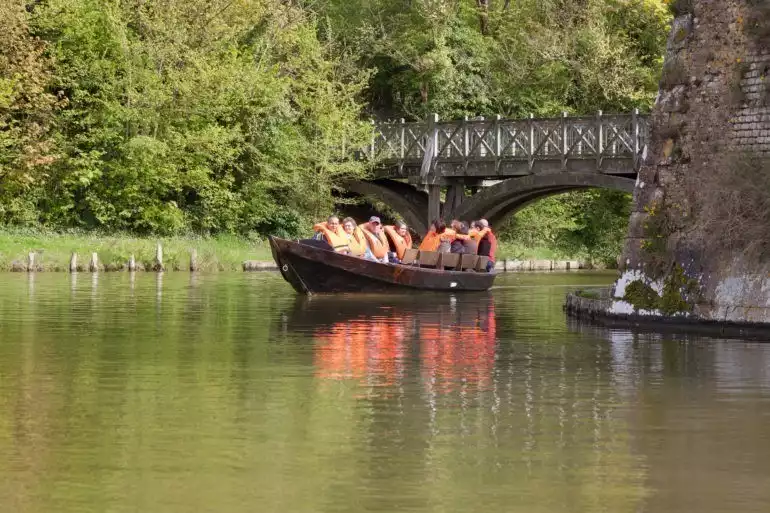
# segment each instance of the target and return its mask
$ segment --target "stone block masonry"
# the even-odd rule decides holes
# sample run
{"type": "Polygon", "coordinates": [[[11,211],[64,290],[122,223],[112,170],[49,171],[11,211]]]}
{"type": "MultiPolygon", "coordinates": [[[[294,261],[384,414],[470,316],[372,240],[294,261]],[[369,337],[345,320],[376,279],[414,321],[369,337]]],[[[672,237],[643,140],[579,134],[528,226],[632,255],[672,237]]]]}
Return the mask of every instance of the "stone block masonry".
{"type": "MultiPolygon", "coordinates": [[[[753,208],[759,202],[756,191],[763,188],[765,175],[770,172],[770,2],[751,0],[690,0],[688,12],[681,12],[672,24],[658,98],[650,117],[651,141],[635,187],[633,212],[621,263],[622,277],[616,285],[638,281],[635,291],[659,288],[660,299],[670,301],[672,289],[681,295],[683,306],[680,315],[702,322],[770,323],[770,261],[751,249],[757,238],[733,237],[734,244],[720,244],[721,239],[763,224],[761,219],[770,217],[770,213],[753,208]],[[715,230],[723,209],[727,212],[732,228],[715,230]],[[741,198],[753,201],[748,208],[741,198]],[[669,294],[663,299],[665,285],[669,294]]],[[[621,304],[636,311],[619,293],[613,297],[611,311],[621,304]]]]}

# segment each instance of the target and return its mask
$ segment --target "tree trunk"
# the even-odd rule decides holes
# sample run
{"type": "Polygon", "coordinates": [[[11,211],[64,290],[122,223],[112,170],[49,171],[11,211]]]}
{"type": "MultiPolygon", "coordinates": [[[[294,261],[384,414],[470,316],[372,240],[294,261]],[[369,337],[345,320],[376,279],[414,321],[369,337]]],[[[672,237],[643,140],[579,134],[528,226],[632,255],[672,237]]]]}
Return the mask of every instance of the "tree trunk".
{"type": "Polygon", "coordinates": [[[489,0],[476,0],[477,6],[479,13],[480,30],[482,35],[488,35],[489,31],[489,19],[488,14],[489,0]]]}

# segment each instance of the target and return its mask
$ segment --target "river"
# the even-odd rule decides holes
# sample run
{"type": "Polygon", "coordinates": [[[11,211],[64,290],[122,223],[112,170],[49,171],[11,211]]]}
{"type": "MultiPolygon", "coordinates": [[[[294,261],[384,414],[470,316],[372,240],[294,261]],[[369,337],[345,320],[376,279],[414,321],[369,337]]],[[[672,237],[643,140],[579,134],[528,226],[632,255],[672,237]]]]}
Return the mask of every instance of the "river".
{"type": "Polygon", "coordinates": [[[463,295],[350,296],[299,298],[275,273],[191,275],[187,274],[74,274],[0,275],[0,511],[33,513],[112,512],[515,512],[767,512],[770,497],[770,344],[612,330],[578,324],[565,318],[560,306],[569,287],[609,284],[615,275],[596,273],[512,274],[500,277],[492,293],[463,295]]]}

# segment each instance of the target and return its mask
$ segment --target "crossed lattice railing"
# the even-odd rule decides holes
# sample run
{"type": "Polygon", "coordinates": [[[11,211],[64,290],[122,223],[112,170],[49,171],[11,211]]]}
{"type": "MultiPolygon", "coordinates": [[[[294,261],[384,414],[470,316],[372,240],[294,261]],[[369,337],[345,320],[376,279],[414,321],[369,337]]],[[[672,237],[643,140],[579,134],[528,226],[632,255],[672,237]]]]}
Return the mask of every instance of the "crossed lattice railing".
{"type": "Polygon", "coordinates": [[[601,111],[594,116],[583,117],[535,118],[512,120],[498,118],[439,122],[437,114],[421,122],[385,122],[373,124],[371,144],[361,153],[365,158],[374,159],[386,165],[407,166],[421,166],[427,161],[433,163],[456,163],[520,161],[528,162],[531,168],[540,160],[560,161],[566,169],[568,160],[577,159],[584,160],[595,159],[600,170],[604,159],[633,159],[634,169],[638,169],[649,135],[647,119],[636,111],[627,115],[604,115],[601,111]]]}

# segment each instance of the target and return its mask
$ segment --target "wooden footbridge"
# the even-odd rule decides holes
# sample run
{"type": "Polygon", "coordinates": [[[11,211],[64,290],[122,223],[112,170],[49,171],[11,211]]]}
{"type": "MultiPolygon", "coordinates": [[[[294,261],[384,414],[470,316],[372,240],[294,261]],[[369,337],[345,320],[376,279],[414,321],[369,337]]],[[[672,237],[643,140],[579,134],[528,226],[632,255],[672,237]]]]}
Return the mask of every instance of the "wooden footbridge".
{"type": "Polygon", "coordinates": [[[600,187],[632,191],[637,172],[645,156],[649,138],[648,118],[635,111],[629,114],[606,115],[600,112],[593,116],[563,116],[555,118],[502,119],[498,116],[492,119],[476,118],[441,122],[435,114],[420,122],[373,122],[371,143],[358,154],[358,158],[371,161],[376,180],[348,184],[348,189],[355,193],[376,198],[390,204],[419,232],[425,229],[430,219],[457,217],[465,219],[484,217],[492,222],[538,198],[580,188],[600,187]],[[445,198],[442,206],[442,187],[445,198]]]}

